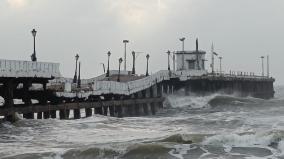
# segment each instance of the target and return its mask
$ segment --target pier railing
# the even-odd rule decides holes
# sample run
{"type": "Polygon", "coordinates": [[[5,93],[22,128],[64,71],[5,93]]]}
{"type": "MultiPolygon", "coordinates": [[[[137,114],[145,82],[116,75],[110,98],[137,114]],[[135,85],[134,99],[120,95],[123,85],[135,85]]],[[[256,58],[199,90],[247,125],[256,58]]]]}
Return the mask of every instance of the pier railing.
{"type": "Polygon", "coordinates": [[[59,64],[57,63],[37,62],[26,61],[8,60],[0,60],[0,77],[29,77],[48,78],[59,77],[61,76],[59,70],[59,64]]]}
{"type": "Polygon", "coordinates": [[[164,80],[169,80],[170,78],[170,76],[169,71],[162,70],[154,74],[138,80],[126,82],[125,83],[112,81],[95,81],[93,85],[93,95],[107,94],[111,93],[116,94],[120,94],[129,95],[140,91],[148,88],[155,84],[159,83],[164,80]]]}

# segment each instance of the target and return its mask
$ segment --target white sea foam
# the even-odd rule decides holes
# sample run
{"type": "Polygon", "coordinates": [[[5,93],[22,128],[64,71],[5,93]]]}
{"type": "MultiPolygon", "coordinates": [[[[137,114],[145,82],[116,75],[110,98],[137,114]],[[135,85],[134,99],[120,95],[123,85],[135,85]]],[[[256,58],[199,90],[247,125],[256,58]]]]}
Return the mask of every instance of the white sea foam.
{"type": "Polygon", "coordinates": [[[212,94],[214,95],[204,96],[185,96],[171,95],[167,97],[167,99],[169,102],[171,106],[171,107],[175,108],[186,107],[199,108],[207,107],[210,100],[214,99],[219,94],[212,94]]]}
{"type": "Polygon", "coordinates": [[[219,134],[221,135],[217,135],[206,138],[203,142],[204,145],[226,146],[236,147],[234,146],[242,147],[246,147],[263,146],[267,146],[271,144],[271,143],[274,139],[274,135],[272,134],[267,135],[261,134],[248,134],[244,135],[234,134],[219,134]]]}

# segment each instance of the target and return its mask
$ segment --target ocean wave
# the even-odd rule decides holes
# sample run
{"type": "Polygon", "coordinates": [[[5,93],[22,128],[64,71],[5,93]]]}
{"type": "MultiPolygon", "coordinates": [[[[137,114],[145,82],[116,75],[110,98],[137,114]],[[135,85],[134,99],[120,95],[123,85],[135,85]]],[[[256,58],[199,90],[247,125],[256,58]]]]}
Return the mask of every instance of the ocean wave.
{"type": "Polygon", "coordinates": [[[176,134],[169,136],[161,140],[158,141],[161,142],[169,142],[181,144],[188,144],[197,143],[201,142],[204,138],[206,136],[208,136],[208,134],[176,134]]]}
{"type": "Polygon", "coordinates": [[[209,96],[182,96],[172,95],[167,97],[167,100],[170,105],[170,107],[175,108],[189,107],[194,109],[207,107],[210,101],[215,98],[219,94],[213,94],[209,96]]]}
{"type": "Polygon", "coordinates": [[[172,148],[164,145],[155,143],[150,143],[152,144],[140,144],[132,145],[127,151],[121,158],[122,159],[159,159],[157,158],[166,159],[176,159],[176,158],[170,155],[169,152],[172,148]]]}
{"type": "MultiPolygon", "coordinates": [[[[263,133],[254,133],[232,134],[220,134],[212,136],[205,138],[203,142],[201,143],[204,145],[210,145],[227,148],[228,153],[229,152],[234,153],[234,151],[243,151],[242,148],[248,149],[254,147],[259,148],[266,149],[279,156],[280,155],[284,155],[284,131],[282,130],[272,130],[274,131],[270,131],[263,133]]],[[[254,150],[250,150],[248,151],[252,151],[254,150]]],[[[268,154],[270,153],[265,153],[268,154]]]]}

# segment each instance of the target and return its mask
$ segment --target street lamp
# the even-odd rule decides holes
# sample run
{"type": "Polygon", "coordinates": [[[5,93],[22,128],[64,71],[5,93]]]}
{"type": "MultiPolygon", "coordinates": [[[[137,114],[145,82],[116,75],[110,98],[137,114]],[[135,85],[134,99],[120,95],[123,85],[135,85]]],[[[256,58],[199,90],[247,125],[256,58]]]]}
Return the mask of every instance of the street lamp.
{"type": "Polygon", "coordinates": [[[79,72],[78,79],[77,88],[81,88],[81,80],[80,76],[81,68],[81,62],[79,62],[79,72]]]}
{"type": "Polygon", "coordinates": [[[109,67],[109,63],[111,52],[109,50],[107,54],[108,56],[108,63],[107,70],[106,77],[109,77],[110,73],[109,67]]]}
{"type": "Polygon", "coordinates": [[[132,50],[133,62],[132,74],[135,75],[135,52],[133,51],[132,50]]]}
{"type": "Polygon", "coordinates": [[[211,52],[212,56],[211,54],[212,58],[211,56],[211,62],[212,74],[214,74],[214,56],[218,56],[218,55],[214,50],[214,46],[212,42],[211,48],[211,52]]]}
{"type": "Polygon", "coordinates": [[[186,69],[185,68],[184,61],[185,56],[184,58],[184,43],[185,37],[179,39],[182,43],[182,70],[186,69]]]}
{"type": "Polygon", "coordinates": [[[124,56],[124,71],[126,71],[126,44],[129,43],[129,40],[123,40],[124,46],[124,51],[125,49],[124,56]]]}
{"type": "Polygon", "coordinates": [[[267,55],[267,75],[268,79],[270,75],[269,68],[270,70],[269,63],[269,55],[267,55]]]}
{"type": "Polygon", "coordinates": [[[172,53],[168,50],[166,53],[168,54],[168,71],[170,71],[170,53],[172,53]]]}
{"type": "Polygon", "coordinates": [[[222,72],[222,57],[219,57],[220,63],[220,75],[222,72]]]}
{"type": "Polygon", "coordinates": [[[148,69],[149,57],[150,57],[148,53],[146,56],[147,62],[146,75],[147,76],[149,76],[148,69]]]}
{"type": "Polygon", "coordinates": [[[120,72],[121,64],[123,60],[122,58],[119,58],[119,71],[118,75],[117,82],[120,82],[120,72]]]}
{"type": "Polygon", "coordinates": [[[79,57],[78,53],[77,55],[76,53],[75,59],[76,61],[75,72],[73,80],[73,83],[77,83],[77,64],[79,57]]]}
{"type": "Polygon", "coordinates": [[[261,58],[262,62],[262,76],[264,76],[264,56],[259,57],[261,58]]]}
{"type": "Polygon", "coordinates": [[[33,36],[34,40],[34,51],[32,55],[31,54],[31,59],[33,62],[37,61],[35,47],[35,39],[37,31],[36,31],[34,28],[31,32],[33,36]]]}

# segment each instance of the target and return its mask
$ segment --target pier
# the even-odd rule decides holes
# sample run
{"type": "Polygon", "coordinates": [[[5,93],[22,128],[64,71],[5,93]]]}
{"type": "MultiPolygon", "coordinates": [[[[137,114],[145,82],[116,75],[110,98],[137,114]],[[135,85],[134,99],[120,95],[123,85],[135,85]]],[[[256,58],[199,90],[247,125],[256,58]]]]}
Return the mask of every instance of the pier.
{"type": "Polygon", "coordinates": [[[209,73],[205,68],[205,56],[206,52],[198,49],[198,41],[195,51],[181,51],[175,52],[176,60],[173,60],[174,69],[170,70],[169,61],[170,52],[168,52],[168,70],[162,70],[150,75],[148,72],[149,55],[147,53],[147,68],[146,75],[140,75],[135,74],[135,52],[133,53],[133,66],[132,71],[120,70],[120,66],[122,62],[122,58],[119,59],[119,70],[109,70],[109,62],[110,52],[108,52],[108,67],[106,73],[90,79],[80,79],[80,61],[78,71],[77,66],[79,56],[76,54],[76,68],[74,78],[66,78],[61,76],[58,63],[54,63],[31,61],[0,60],[0,96],[4,98],[4,103],[0,108],[0,116],[4,116],[5,120],[14,122],[18,114],[22,114],[25,119],[46,119],[50,118],[71,119],[79,119],[83,117],[89,117],[95,114],[116,117],[128,117],[135,116],[154,115],[162,109],[167,95],[171,95],[177,92],[182,93],[189,96],[194,94],[202,96],[214,93],[235,94],[239,96],[248,96],[266,99],[274,98],[274,89],[273,84],[275,79],[269,76],[256,76],[252,73],[231,71],[227,75],[223,72],[214,72],[212,67],[212,72],[209,73]],[[14,100],[20,100],[21,102],[14,103],[14,100]],[[71,110],[73,115],[71,116],[71,110]]]}

